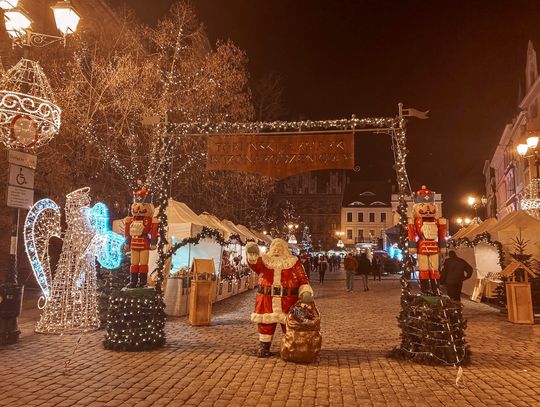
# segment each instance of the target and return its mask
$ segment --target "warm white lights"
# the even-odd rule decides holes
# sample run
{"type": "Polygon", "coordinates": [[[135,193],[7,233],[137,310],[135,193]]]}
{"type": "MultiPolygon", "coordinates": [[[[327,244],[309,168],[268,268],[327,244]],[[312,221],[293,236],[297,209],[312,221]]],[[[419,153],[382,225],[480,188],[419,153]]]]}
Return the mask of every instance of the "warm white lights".
{"type": "Polygon", "coordinates": [[[528,146],[527,144],[519,144],[517,147],[517,151],[520,156],[525,156],[527,154],[528,146]]]}
{"type": "Polygon", "coordinates": [[[59,1],[57,4],[51,7],[53,9],[55,21],[58,29],[63,35],[67,35],[75,32],[80,19],[79,15],[69,1],[59,1]]]}
{"type": "Polygon", "coordinates": [[[17,7],[18,3],[18,0],[0,0],[0,8],[4,10],[9,10],[17,7]]]}
{"type": "Polygon", "coordinates": [[[6,30],[11,38],[17,38],[25,35],[27,29],[31,26],[32,22],[30,18],[20,9],[12,9],[4,12],[4,17],[6,30]]]}
{"type": "Polygon", "coordinates": [[[539,137],[537,136],[532,136],[527,138],[527,144],[528,148],[535,149],[537,146],[539,141],[539,137]]]}
{"type": "Polygon", "coordinates": [[[476,198],[473,196],[469,196],[467,201],[468,201],[469,206],[474,206],[476,202],[476,198]]]}

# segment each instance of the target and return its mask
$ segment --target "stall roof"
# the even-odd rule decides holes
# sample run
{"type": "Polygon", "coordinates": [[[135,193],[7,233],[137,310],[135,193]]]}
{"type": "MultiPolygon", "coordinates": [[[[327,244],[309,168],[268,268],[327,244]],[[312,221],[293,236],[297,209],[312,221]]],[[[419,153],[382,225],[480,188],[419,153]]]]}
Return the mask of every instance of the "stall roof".
{"type": "Polygon", "coordinates": [[[230,231],[230,230],[226,225],[222,224],[218,218],[206,212],[202,212],[204,213],[199,214],[199,217],[209,224],[211,224],[213,228],[219,230],[223,235],[225,239],[229,238],[230,234],[235,233],[230,231]]]}
{"type": "Polygon", "coordinates": [[[488,232],[499,232],[505,230],[516,230],[516,231],[524,229],[531,230],[540,230],[540,220],[537,219],[529,215],[524,211],[517,211],[510,214],[497,223],[491,230],[488,230],[488,232]]]}
{"type": "Polygon", "coordinates": [[[452,236],[452,239],[457,239],[461,238],[470,233],[480,225],[475,221],[465,228],[460,229],[459,231],[452,236]]]}
{"type": "Polygon", "coordinates": [[[237,224],[236,227],[245,234],[248,238],[252,239],[256,242],[257,242],[261,239],[249,229],[245,226],[240,224],[237,224]]]}
{"type": "Polygon", "coordinates": [[[168,222],[171,223],[192,223],[201,226],[213,227],[207,222],[206,222],[192,211],[187,205],[181,202],[176,201],[170,198],[168,202],[167,212],[168,222]]]}
{"type": "Polygon", "coordinates": [[[240,237],[244,240],[250,238],[252,237],[250,236],[246,236],[245,232],[244,232],[237,228],[237,226],[232,222],[228,220],[224,219],[220,222],[229,228],[232,232],[232,233],[240,235],[240,237]]]}
{"type": "Polygon", "coordinates": [[[461,236],[462,237],[466,237],[470,239],[470,240],[474,238],[476,236],[482,233],[487,232],[494,227],[497,223],[498,222],[496,218],[489,218],[484,221],[480,223],[478,227],[468,232],[461,236]]]}

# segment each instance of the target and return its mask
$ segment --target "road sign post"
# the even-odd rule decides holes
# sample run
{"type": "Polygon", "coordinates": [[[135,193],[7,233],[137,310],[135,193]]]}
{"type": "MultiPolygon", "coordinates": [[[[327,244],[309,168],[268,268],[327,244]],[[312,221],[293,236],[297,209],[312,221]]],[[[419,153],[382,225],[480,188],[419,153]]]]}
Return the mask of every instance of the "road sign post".
{"type": "Polygon", "coordinates": [[[33,203],[34,172],[37,165],[37,159],[35,155],[9,149],[8,154],[9,171],[7,201],[7,206],[13,207],[9,267],[5,285],[0,288],[0,345],[16,343],[20,334],[17,319],[20,313],[24,287],[18,284],[18,246],[20,210],[30,208],[33,203]]]}

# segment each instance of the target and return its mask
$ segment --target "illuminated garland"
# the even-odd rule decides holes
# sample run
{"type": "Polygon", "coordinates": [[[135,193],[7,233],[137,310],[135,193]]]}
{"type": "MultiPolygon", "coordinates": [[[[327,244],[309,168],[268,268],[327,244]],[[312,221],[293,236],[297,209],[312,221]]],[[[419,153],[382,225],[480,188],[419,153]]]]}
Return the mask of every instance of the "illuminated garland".
{"type": "MultiPolygon", "coordinates": [[[[195,236],[191,237],[185,238],[173,244],[171,248],[158,258],[157,266],[151,273],[159,272],[160,268],[163,269],[166,262],[173,255],[181,248],[189,244],[199,244],[201,239],[213,238],[221,246],[227,246],[231,244],[239,243],[244,246],[249,242],[254,242],[254,239],[247,239],[243,242],[238,234],[231,235],[229,239],[226,241],[220,231],[206,227],[203,227],[202,231],[195,236]]],[[[261,245],[265,245],[263,241],[258,241],[257,244],[261,245]]]]}
{"type": "Polygon", "coordinates": [[[502,269],[504,266],[504,260],[505,256],[502,243],[495,240],[491,240],[491,236],[489,232],[484,232],[477,235],[471,240],[466,237],[453,240],[448,240],[450,245],[455,248],[462,246],[473,248],[481,243],[485,243],[497,248],[499,259],[498,261],[502,269]]]}

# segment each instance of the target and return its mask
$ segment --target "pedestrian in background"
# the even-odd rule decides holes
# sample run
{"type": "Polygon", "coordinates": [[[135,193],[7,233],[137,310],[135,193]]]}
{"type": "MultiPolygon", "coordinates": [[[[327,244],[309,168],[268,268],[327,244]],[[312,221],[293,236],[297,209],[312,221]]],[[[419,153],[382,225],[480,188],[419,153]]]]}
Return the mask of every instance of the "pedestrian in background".
{"type": "Polygon", "coordinates": [[[319,283],[322,284],[323,284],[326,271],[327,271],[328,266],[328,262],[325,256],[324,255],[319,257],[319,283]]]}
{"type": "Polygon", "coordinates": [[[371,264],[368,258],[367,257],[366,253],[362,253],[360,256],[358,263],[358,273],[361,275],[364,287],[364,291],[369,291],[368,282],[368,277],[371,272],[371,264]]]}
{"type": "Polygon", "coordinates": [[[358,268],[358,264],[357,260],[353,257],[351,253],[348,253],[345,258],[344,261],[344,267],[346,274],[346,283],[347,291],[349,292],[353,291],[354,274],[357,268],[358,268]]]}
{"type": "Polygon", "coordinates": [[[451,250],[448,253],[449,257],[445,261],[442,269],[440,281],[441,284],[446,285],[446,290],[449,297],[454,300],[460,302],[461,300],[461,293],[463,281],[470,278],[472,276],[473,270],[472,266],[463,259],[457,256],[455,251],[451,250]]]}
{"type": "Polygon", "coordinates": [[[372,263],[371,267],[374,281],[378,278],[379,281],[381,281],[382,271],[382,265],[383,267],[382,259],[379,257],[374,257],[372,263]]]}

